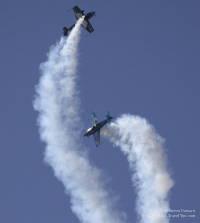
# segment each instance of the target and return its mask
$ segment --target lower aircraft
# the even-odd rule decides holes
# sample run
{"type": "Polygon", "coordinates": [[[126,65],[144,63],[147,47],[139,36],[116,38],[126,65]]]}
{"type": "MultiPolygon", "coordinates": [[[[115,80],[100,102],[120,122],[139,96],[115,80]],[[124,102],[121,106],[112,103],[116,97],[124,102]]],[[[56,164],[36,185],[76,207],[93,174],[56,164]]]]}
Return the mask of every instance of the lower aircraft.
{"type": "Polygon", "coordinates": [[[109,110],[106,115],[106,119],[100,122],[98,122],[97,117],[95,112],[92,113],[92,118],[91,116],[92,122],[93,127],[89,128],[86,132],[84,136],[90,137],[88,136],[92,135],[94,136],[94,139],[96,147],[100,145],[100,130],[104,125],[108,123],[109,124],[111,123],[111,119],[115,118],[111,116],[110,117],[109,110]]]}
{"type": "MultiPolygon", "coordinates": [[[[76,6],[72,8],[74,12],[76,19],[79,20],[82,16],[86,16],[84,18],[84,20],[81,25],[82,25],[82,27],[86,29],[89,33],[92,33],[94,30],[92,26],[89,21],[89,18],[90,20],[93,16],[97,16],[95,14],[95,12],[90,12],[85,15],[84,12],[84,10],[80,10],[78,6],[76,6]]],[[[68,36],[69,32],[72,30],[75,25],[76,24],[72,25],[69,29],[65,27],[63,28],[64,34],[64,36],[68,36]]]]}

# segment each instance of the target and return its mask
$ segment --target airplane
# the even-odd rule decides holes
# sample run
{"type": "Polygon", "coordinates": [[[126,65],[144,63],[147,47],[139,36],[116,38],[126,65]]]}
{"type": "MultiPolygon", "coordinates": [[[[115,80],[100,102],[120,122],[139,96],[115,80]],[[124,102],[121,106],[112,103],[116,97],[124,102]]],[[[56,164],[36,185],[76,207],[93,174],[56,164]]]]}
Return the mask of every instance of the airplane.
{"type": "MultiPolygon", "coordinates": [[[[72,8],[74,12],[76,19],[79,20],[82,16],[86,16],[84,18],[84,20],[81,25],[82,25],[82,27],[86,29],[89,33],[91,33],[95,30],[94,29],[90,23],[89,21],[93,16],[97,16],[95,14],[95,12],[90,12],[85,15],[84,12],[84,10],[80,10],[78,6],[76,6],[72,8]]],[[[69,29],[65,27],[63,28],[64,34],[64,36],[68,36],[69,32],[72,30],[75,25],[76,24],[72,25],[69,29]]]]}
{"type": "Polygon", "coordinates": [[[109,110],[106,115],[106,119],[100,122],[98,122],[97,117],[95,112],[92,113],[92,123],[93,127],[89,128],[84,135],[85,136],[90,137],[88,136],[93,135],[94,137],[94,139],[96,147],[100,145],[100,130],[104,125],[108,123],[109,124],[111,123],[111,119],[115,118],[111,116],[110,117],[109,110]]]}

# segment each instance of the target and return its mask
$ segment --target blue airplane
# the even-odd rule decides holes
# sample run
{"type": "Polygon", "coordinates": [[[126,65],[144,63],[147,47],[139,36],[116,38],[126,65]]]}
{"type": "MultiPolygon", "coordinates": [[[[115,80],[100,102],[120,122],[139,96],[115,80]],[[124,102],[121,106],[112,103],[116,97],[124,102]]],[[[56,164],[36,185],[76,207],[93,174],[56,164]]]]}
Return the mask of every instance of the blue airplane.
{"type": "MultiPolygon", "coordinates": [[[[82,27],[86,29],[89,33],[91,33],[95,30],[94,29],[90,23],[89,21],[93,16],[97,16],[95,14],[95,12],[90,12],[85,15],[84,12],[84,10],[79,10],[81,9],[77,6],[76,6],[72,8],[74,12],[76,19],[79,20],[82,16],[86,16],[84,18],[84,20],[81,25],[82,25],[82,27]]],[[[68,36],[69,32],[72,30],[75,25],[76,24],[72,25],[69,29],[65,27],[63,28],[64,34],[64,36],[68,36]]]]}
{"type": "Polygon", "coordinates": [[[90,137],[88,136],[92,135],[94,136],[94,139],[96,147],[100,145],[100,130],[104,125],[108,123],[109,124],[111,123],[111,119],[115,118],[111,116],[110,117],[109,110],[106,115],[106,119],[100,122],[98,122],[97,117],[95,112],[92,113],[92,118],[91,116],[92,122],[93,127],[89,128],[86,132],[84,136],[90,137]]]}

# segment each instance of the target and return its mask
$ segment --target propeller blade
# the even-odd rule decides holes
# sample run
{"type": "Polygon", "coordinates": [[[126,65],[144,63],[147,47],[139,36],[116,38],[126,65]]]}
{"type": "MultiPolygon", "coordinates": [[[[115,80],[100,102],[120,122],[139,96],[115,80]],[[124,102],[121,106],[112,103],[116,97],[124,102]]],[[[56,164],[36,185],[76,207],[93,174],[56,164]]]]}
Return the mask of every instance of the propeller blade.
{"type": "Polygon", "coordinates": [[[85,36],[86,38],[90,33],[85,36]]]}
{"type": "Polygon", "coordinates": [[[73,8],[72,8],[67,11],[67,12],[71,11],[73,8]]]}

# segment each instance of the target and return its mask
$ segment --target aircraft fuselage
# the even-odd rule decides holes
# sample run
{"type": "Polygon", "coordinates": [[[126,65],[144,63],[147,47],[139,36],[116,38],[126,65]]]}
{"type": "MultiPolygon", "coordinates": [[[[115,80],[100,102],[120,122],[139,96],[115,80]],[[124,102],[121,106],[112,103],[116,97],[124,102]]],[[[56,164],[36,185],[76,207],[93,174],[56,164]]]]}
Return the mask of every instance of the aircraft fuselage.
{"type": "Polygon", "coordinates": [[[104,126],[108,121],[107,119],[104,120],[96,124],[96,126],[94,126],[86,131],[85,135],[83,136],[88,136],[88,137],[93,134],[104,126]]]}

